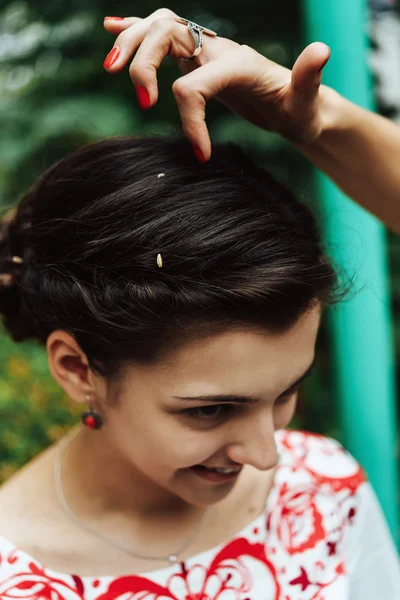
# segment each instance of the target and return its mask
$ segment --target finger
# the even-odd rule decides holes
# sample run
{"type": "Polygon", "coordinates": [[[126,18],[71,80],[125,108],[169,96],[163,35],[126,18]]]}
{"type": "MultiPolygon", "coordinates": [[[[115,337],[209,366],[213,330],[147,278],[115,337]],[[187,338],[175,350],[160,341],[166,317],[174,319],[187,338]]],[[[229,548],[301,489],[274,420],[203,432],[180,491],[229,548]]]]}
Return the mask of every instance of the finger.
{"type": "Polygon", "coordinates": [[[111,33],[118,34],[122,31],[135,24],[138,22],[144,20],[137,17],[128,17],[124,18],[120,17],[113,17],[105,17],[103,24],[104,28],[111,33]]]}
{"type": "Polygon", "coordinates": [[[153,105],[158,101],[157,71],[165,57],[169,55],[175,58],[180,58],[190,56],[193,51],[194,42],[191,33],[187,30],[183,29],[179,23],[171,19],[158,19],[152,23],[148,29],[146,34],[138,49],[129,69],[130,75],[135,87],[138,85],[142,86],[146,89],[149,96],[149,100],[147,108],[153,105]]]}
{"type": "Polygon", "coordinates": [[[288,102],[289,112],[296,115],[299,121],[305,121],[311,119],[316,113],[319,100],[319,89],[321,84],[322,70],[330,58],[330,48],[323,43],[315,42],[307,47],[298,58],[292,70],[292,74],[290,94],[288,102]]]}
{"type": "Polygon", "coordinates": [[[105,69],[113,73],[116,73],[124,67],[140,45],[145,37],[149,26],[147,22],[143,19],[137,19],[136,23],[122,30],[119,34],[114,43],[113,47],[105,59],[103,65],[105,69]]]}
{"type": "MultiPolygon", "coordinates": [[[[145,19],[137,19],[134,24],[121,31],[115,41],[113,48],[107,56],[103,64],[104,68],[114,73],[123,68],[131,57],[138,49],[146,39],[145,48],[149,48],[150,42],[156,47],[162,46],[164,50],[174,39],[175,41],[176,54],[181,57],[186,56],[193,51],[188,49],[193,46],[193,39],[188,29],[183,28],[175,19],[175,15],[167,9],[161,9],[145,19]],[[173,14],[173,18],[169,17],[169,13],[173,14]],[[185,38],[186,40],[186,50],[185,47],[185,38]],[[184,42],[181,44],[180,39],[184,42]]],[[[163,57],[169,53],[173,55],[168,49],[164,52],[163,57]]]]}
{"type": "Polygon", "coordinates": [[[105,29],[111,33],[118,34],[131,26],[136,24],[141,21],[145,21],[149,24],[154,20],[160,18],[170,18],[176,16],[176,13],[169,9],[164,8],[158,9],[144,19],[137,17],[104,17],[104,25],[105,29]]]}
{"type": "Polygon", "coordinates": [[[211,153],[211,143],[205,119],[206,115],[206,102],[210,99],[235,82],[235,76],[238,71],[235,51],[225,60],[216,60],[206,64],[188,74],[181,77],[174,82],[172,89],[180,114],[183,129],[189,141],[200,149],[205,161],[209,160],[211,153]]]}
{"type": "Polygon", "coordinates": [[[330,57],[330,48],[326,45],[320,42],[314,42],[305,48],[296,61],[292,70],[292,87],[297,91],[301,93],[308,93],[315,92],[315,90],[320,84],[322,70],[327,63],[330,57]]]}

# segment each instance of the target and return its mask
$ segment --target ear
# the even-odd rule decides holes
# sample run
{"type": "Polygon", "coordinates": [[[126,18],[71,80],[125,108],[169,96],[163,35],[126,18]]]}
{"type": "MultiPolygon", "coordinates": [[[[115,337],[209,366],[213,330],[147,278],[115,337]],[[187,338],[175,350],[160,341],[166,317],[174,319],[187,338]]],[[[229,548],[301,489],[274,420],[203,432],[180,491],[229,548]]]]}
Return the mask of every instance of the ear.
{"type": "Polygon", "coordinates": [[[104,398],[106,393],[106,386],[104,380],[100,377],[94,374],[89,365],[86,355],[82,350],[72,335],[63,330],[54,330],[47,339],[46,345],[48,356],[48,362],[50,371],[53,377],[57,382],[70,397],[70,398],[79,403],[86,403],[85,395],[89,394],[98,398],[104,398]]]}

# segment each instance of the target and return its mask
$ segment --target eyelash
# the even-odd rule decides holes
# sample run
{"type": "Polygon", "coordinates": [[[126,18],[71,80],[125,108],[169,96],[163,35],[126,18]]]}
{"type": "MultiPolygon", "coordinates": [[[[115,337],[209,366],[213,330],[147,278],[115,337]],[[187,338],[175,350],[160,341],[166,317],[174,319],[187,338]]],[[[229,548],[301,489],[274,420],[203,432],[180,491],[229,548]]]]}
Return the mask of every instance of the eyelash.
{"type": "MultiPolygon", "coordinates": [[[[213,404],[215,405],[202,406],[183,410],[182,412],[194,420],[208,422],[222,420],[230,415],[237,407],[237,405],[229,404],[213,404]],[[204,411],[208,409],[222,409],[222,410],[210,415],[201,414],[201,411],[204,411]]],[[[301,385],[298,385],[281,396],[282,401],[277,401],[276,404],[281,405],[286,404],[299,389],[301,385]]]]}

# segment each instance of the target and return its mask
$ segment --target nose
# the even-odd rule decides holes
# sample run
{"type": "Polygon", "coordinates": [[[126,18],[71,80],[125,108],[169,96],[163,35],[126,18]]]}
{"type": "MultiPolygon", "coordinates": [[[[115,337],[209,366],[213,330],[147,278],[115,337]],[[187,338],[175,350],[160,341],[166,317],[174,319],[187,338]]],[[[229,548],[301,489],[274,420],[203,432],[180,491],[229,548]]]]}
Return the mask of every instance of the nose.
{"type": "Polygon", "coordinates": [[[278,463],[279,456],[276,446],[274,434],[274,425],[272,415],[258,415],[255,422],[253,419],[246,424],[240,424],[239,431],[234,442],[230,443],[227,453],[230,459],[234,462],[244,465],[250,465],[262,471],[266,471],[275,467],[278,463]]]}

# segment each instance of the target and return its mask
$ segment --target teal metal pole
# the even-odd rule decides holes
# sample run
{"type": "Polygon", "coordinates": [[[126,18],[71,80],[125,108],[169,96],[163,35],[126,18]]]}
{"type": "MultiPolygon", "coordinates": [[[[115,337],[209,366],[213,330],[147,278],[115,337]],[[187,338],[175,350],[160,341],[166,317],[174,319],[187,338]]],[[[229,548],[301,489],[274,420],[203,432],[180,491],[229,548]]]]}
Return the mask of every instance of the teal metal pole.
{"type": "MultiPolygon", "coordinates": [[[[349,199],[322,173],[317,173],[317,182],[322,201],[328,250],[336,263],[348,274],[355,274],[354,288],[347,300],[330,311],[336,374],[341,420],[346,446],[364,467],[380,501],[394,539],[400,550],[399,519],[397,502],[398,478],[396,459],[396,428],[394,354],[392,335],[385,230],[379,221],[349,199]]],[[[304,0],[303,6],[308,41],[321,41],[329,45],[333,53],[324,73],[324,82],[355,103],[369,109],[375,109],[370,75],[366,64],[367,42],[367,7],[364,0],[304,0]]]]}

